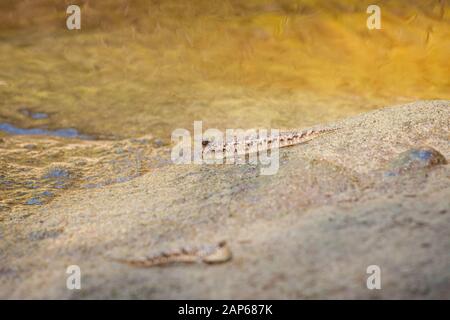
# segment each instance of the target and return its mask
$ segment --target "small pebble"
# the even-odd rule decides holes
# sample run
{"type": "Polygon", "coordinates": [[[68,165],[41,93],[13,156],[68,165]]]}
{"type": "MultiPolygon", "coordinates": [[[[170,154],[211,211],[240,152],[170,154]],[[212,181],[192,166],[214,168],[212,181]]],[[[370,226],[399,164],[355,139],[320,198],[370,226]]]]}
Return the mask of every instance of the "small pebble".
{"type": "Polygon", "coordinates": [[[30,199],[25,202],[26,205],[42,205],[42,204],[41,200],[35,197],[34,197],[30,199]]]}
{"type": "Polygon", "coordinates": [[[34,144],[26,144],[24,147],[24,148],[29,150],[36,149],[37,146],[34,144]]]}
{"type": "Polygon", "coordinates": [[[33,241],[46,239],[51,238],[55,238],[59,236],[62,232],[62,230],[37,230],[39,231],[34,231],[29,233],[28,238],[33,241]]]}
{"type": "Polygon", "coordinates": [[[79,160],[74,163],[78,166],[84,166],[88,163],[87,162],[86,160],[79,160]]]}
{"type": "Polygon", "coordinates": [[[47,174],[45,174],[43,178],[46,179],[52,179],[69,178],[70,176],[70,172],[67,170],[63,168],[53,168],[48,171],[47,174]]]}
{"type": "Polygon", "coordinates": [[[146,138],[134,138],[130,140],[133,143],[142,144],[144,145],[149,144],[150,140],[146,138]]]}
{"type": "Polygon", "coordinates": [[[29,117],[35,120],[46,119],[49,117],[48,114],[47,114],[43,112],[34,112],[25,108],[21,110],[21,113],[28,117],[29,117]]]}
{"type": "Polygon", "coordinates": [[[153,141],[153,145],[156,147],[161,147],[165,145],[166,145],[165,141],[164,141],[161,139],[158,138],[153,141]]]}
{"type": "Polygon", "coordinates": [[[31,118],[36,120],[41,119],[47,119],[48,117],[48,115],[44,113],[41,112],[31,113],[31,118]]]}

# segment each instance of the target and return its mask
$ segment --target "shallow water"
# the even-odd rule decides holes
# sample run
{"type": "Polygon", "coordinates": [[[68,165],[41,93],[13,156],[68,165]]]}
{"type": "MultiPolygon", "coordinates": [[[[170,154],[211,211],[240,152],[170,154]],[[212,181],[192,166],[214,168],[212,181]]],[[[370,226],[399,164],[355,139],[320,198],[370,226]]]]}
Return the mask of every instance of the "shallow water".
{"type": "Polygon", "coordinates": [[[0,8],[0,138],[0,208],[25,203],[37,195],[41,200],[30,202],[38,205],[47,201],[39,192],[61,192],[70,188],[95,187],[129,180],[167,162],[157,147],[166,144],[175,128],[193,130],[193,120],[203,120],[203,128],[298,128],[335,120],[389,105],[422,99],[450,99],[450,16],[447,3],[440,1],[379,1],[382,12],[382,30],[368,30],[366,26],[368,1],[198,1],[194,3],[168,0],[158,3],[143,1],[82,1],[82,30],[68,31],[64,23],[66,8],[63,1],[1,1],[0,8]],[[73,174],[60,185],[41,179],[44,172],[56,166],[72,170],[73,174]],[[144,135],[148,137],[144,144],[130,140],[144,135]],[[79,139],[96,138],[97,142],[80,142],[79,139]],[[116,144],[129,146],[132,150],[123,151],[116,144]],[[142,157],[148,160],[145,164],[139,162],[142,157]],[[12,134],[25,135],[11,138],[12,134]]]}
{"type": "Polygon", "coordinates": [[[13,135],[40,135],[71,138],[87,139],[91,139],[91,137],[79,133],[78,130],[71,128],[58,129],[54,130],[49,130],[41,128],[28,128],[30,129],[23,128],[19,128],[11,124],[7,123],[0,123],[0,130],[8,134],[13,135]]]}
{"type": "Polygon", "coordinates": [[[382,30],[368,30],[366,26],[368,2],[362,1],[225,1],[221,2],[201,1],[190,3],[171,1],[152,3],[145,1],[98,1],[82,2],[82,28],[78,31],[68,31],[64,24],[66,5],[58,1],[5,1],[1,3],[0,48],[0,66],[0,121],[22,128],[36,127],[36,121],[52,130],[60,128],[74,128],[88,135],[98,136],[130,137],[149,134],[167,139],[174,128],[191,128],[194,120],[203,120],[205,127],[232,128],[273,127],[301,127],[337,119],[387,105],[421,99],[444,99],[450,96],[449,63],[450,16],[447,3],[440,1],[380,1],[382,30]],[[52,116],[35,119],[21,113],[24,108],[35,114],[48,114],[52,116]]]}

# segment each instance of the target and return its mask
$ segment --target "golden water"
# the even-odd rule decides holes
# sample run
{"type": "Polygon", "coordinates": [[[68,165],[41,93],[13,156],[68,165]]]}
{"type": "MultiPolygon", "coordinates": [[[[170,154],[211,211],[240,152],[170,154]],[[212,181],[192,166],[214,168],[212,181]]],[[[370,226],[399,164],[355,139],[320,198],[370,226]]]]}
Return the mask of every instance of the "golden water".
{"type": "Polygon", "coordinates": [[[230,127],[274,126],[297,127],[339,118],[389,104],[413,100],[450,97],[450,13],[445,1],[380,1],[382,30],[368,30],[366,25],[368,1],[230,1],[81,1],[82,27],[81,31],[70,31],[65,28],[66,4],[62,1],[15,1],[3,1],[0,5],[0,119],[23,126],[36,126],[17,111],[24,107],[50,113],[53,117],[38,124],[53,127],[74,127],[89,134],[122,137],[153,133],[167,138],[174,127],[192,127],[192,120],[204,120],[205,126],[230,127]]]}
{"type": "MultiPolygon", "coordinates": [[[[204,120],[204,127],[232,128],[271,127],[301,127],[345,117],[387,105],[421,99],[450,99],[450,14],[446,1],[376,1],[381,8],[382,30],[367,30],[367,7],[372,1],[351,0],[347,1],[254,1],[227,0],[217,1],[145,1],[141,0],[79,1],[82,13],[82,30],[69,32],[65,26],[67,1],[47,0],[24,1],[4,0],[0,2],[0,122],[8,122],[20,127],[76,128],[82,132],[93,136],[119,139],[147,135],[167,139],[173,129],[181,127],[191,129],[194,120],[204,120]],[[49,119],[32,120],[19,111],[24,108],[49,114],[49,119]]],[[[2,165],[0,174],[19,184],[8,191],[8,195],[22,199],[24,184],[28,176],[21,176],[22,165],[29,169],[40,166],[32,163],[30,153],[13,152],[17,146],[9,144],[0,157],[2,165]],[[12,170],[6,166],[16,166],[17,174],[12,170]]],[[[47,165],[68,160],[58,150],[53,156],[39,155],[47,159],[47,165]]],[[[28,137],[26,141],[35,142],[36,137],[28,137]]],[[[97,153],[93,152],[90,157],[97,160],[97,153]]]]}

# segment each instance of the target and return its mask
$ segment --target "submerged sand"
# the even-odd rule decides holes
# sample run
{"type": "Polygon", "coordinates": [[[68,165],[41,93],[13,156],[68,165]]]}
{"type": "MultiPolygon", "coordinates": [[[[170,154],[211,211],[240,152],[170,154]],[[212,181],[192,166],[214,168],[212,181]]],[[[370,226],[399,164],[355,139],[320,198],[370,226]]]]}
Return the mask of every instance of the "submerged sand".
{"type": "MultiPolygon", "coordinates": [[[[379,110],[334,123],[342,129],[301,145],[280,150],[280,167],[277,175],[261,176],[257,167],[250,165],[174,165],[167,161],[162,165],[142,164],[146,169],[121,183],[103,183],[97,188],[75,188],[39,205],[15,205],[1,212],[0,231],[0,298],[229,298],[238,299],[269,298],[450,298],[450,167],[441,160],[421,168],[405,162],[403,153],[413,149],[431,147],[449,161],[450,157],[450,101],[423,101],[379,110]],[[112,261],[109,257],[134,258],[173,248],[216,243],[226,239],[233,253],[232,261],[216,265],[197,264],[141,269],[112,261]],[[80,265],[82,276],[82,290],[67,290],[66,285],[66,267],[80,265]],[[380,265],[382,289],[368,291],[366,268],[370,265],[380,265]]],[[[88,147],[106,153],[108,149],[100,141],[72,144],[71,153],[88,147]]],[[[39,140],[48,148],[57,147],[56,139],[39,140]]],[[[14,137],[3,137],[4,143],[12,145],[14,137]]],[[[161,158],[168,147],[161,147],[161,158]]],[[[138,142],[122,141],[126,145],[138,142]]]]}

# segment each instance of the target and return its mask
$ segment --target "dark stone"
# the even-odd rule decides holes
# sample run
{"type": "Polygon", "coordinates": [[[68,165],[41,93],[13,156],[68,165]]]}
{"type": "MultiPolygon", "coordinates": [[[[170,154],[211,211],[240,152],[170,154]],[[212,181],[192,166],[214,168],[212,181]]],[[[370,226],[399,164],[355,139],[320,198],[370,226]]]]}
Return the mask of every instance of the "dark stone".
{"type": "Polygon", "coordinates": [[[130,140],[133,144],[134,143],[145,145],[148,145],[150,141],[149,139],[145,138],[134,138],[130,140]]]}
{"type": "Polygon", "coordinates": [[[38,198],[34,197],[30,199],[25,202],[26,205],[42,205],[42,201],[38,198]]]}
{"type": "Polygon", "coordinates": [[[62,230],[40,230],[36,231],[30,232],[28,236],[30,240],[36,241],[37,240],[41,240],[51,238],[55,238],[59,236],[62,232],[62,230]]]}
{"type": "Polygon", "coordinates": [[[49,115],[43,112],[34,112],[25,108],[21,110],[22,114],[35,120],[44,119],[50,118],[49,117],[49,115]]]}
{"type": "Polygon", "coordinates": [[[417,148],[413,148],[400,154],[388,164],[388,169],[385,173],[386,176],[395,176],[406,172],[411,171],[417,170],[425,168],[429,168],[437,165],[446,164],[447,162],[444,156],[438,151],[430,147],[419,147],[417,148]]]}
{"type": "Polygon", "coordinates": [[[49,170],[44,176],[43,178],[46,179],[63,179],[68,178],[70,177],[70,173],[68,170],[61,168],[56,168],[49,170]]]}
{"type": "Polygon", "coordinates": [[[157,138],[159,139],[155,139],[153,142],[154,146],[157,147],[161,147],[167,145],[167,144],[164,140],[157,138]]]}
{"type": "Polygon", "coordinates": [[[23,147],[26,149],[31,150],[36,149],[37,146],[34,144],[28,144],[23,147]]]}

